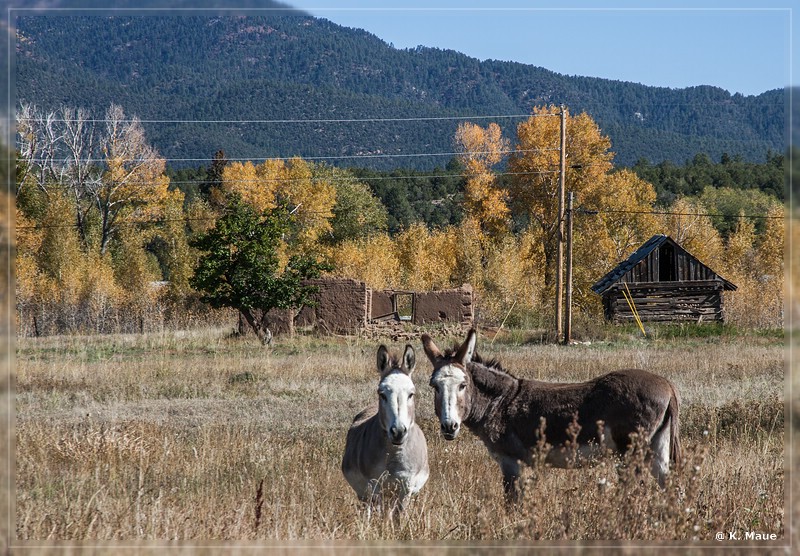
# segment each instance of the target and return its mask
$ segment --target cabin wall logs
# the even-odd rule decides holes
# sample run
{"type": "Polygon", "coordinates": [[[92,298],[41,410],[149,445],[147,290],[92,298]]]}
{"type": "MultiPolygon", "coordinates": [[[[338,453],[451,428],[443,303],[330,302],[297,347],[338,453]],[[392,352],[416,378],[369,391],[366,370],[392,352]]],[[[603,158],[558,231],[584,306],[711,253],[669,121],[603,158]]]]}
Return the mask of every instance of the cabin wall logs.
{"type": "Polygon", "coordinates": [[[642,321],[659,322],[675,321],[694,322],[724,321],[723,286],[719,281],[709,280],[689,283],[671,283],[657,282],[630,284],[620,283],[608,289],[603,295],[604,312],[607,319],[616,322],[634,321],[634,315],[624,294],[629,292],[634,306],[642,321]]]}

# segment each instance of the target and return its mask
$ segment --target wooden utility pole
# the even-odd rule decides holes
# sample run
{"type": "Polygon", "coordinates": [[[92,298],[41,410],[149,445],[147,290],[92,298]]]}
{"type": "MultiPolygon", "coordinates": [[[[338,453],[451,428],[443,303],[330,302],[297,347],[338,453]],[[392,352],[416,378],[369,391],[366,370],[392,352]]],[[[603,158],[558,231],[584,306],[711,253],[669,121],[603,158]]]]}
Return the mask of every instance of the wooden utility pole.
{"type": "Polygon", "coordinates": [[[565,306],[564,329],[564,345],[568,345],[571,341],[571,316],[572,292],[573,232],[573,206],[574,194],[571,190],[568,196],[568,201],[566,213],[567,230],[566,241],[566,285],[565,306]]]}
{"type": "Polygon", "coordinates": [[[564,239],[564,215],[565,193],[566,155],[566,121],[567,111],[565,106],[561,104],[560,123],[560,167],[558,189],[558,220],[557,243],[556,278],[555,286],[556,290],[555,311],[556,317],[556,343],[560,342],[562,337],[562,310],[564,239]]]}

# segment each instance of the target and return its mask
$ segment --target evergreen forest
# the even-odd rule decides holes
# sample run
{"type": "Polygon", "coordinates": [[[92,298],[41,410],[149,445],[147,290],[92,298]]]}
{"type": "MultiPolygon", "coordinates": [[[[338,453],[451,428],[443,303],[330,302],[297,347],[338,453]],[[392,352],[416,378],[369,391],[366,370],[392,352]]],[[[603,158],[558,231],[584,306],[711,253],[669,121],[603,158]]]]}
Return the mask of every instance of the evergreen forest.
{"type": "Polygon", "coordinates": [[[307,15],[270,12],[266,15],[228,16],[135,16],[39,15],[18,18],[16,81],[18,100],[52,111],[62,106],[82,107],[99,116],[111,102],[140,117],[151,142],[172,165],[192,167],[198,158],[222,149],[236,160],[299,156],[309,160],[326,160],[336,165],[391,169],[402,167],[425,170],[446,165],[452,153],[452,139],[460,121],[497,122],[509,139],[534,106],[565,104],[572,112],[589,114],[613,141],[617,164],[630,166],[641,159],[682,164],[701,152],[718,161],[724,154],[750,162],[763,162],[770,152],[785,152],[785,91],[767,91],[757,96],[744,96],[708,86],[670,89],[590,77],[565,76],[537,66],[491,60],[481,61],[454,51],[435,48],[397,49],[371,34],[307,15]]]}

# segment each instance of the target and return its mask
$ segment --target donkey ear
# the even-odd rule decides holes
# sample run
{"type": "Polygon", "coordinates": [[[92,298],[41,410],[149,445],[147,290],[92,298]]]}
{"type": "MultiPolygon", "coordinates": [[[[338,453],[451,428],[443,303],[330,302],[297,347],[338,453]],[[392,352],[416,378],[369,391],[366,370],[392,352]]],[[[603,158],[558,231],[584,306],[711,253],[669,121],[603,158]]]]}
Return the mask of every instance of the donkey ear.
{"type": "Polygon", "coordinates": [[[388,351],[385,345],[381,345],[378,349],[377,354],[377,368],[378,372],[382,374],[390,370],[390,359],[388,351]]]}
{"type": "Polygon", "coordinates": [[[454,357],[454,361],[466,366],[471,361],[475,351],[477,336],[475,329],[471,329],[468,333],[467,337],[464,342],[460,347],[454,357]]]}
{"type": "Polygon", "coordinates": [[[438,347],[435,344],[430,336],[426,333],[421,336],[424,351],[430,362],[435,364],[438,360],[442,358],[442,354],[438,347]]]}
{"type": "Polygon", "coordinates": [[[415,368],[416,361],[416,357],[414,348],[410,345],[406,345],[405,350],[403,355],[402,370],[410,376],[413,372],[415,368]]]}

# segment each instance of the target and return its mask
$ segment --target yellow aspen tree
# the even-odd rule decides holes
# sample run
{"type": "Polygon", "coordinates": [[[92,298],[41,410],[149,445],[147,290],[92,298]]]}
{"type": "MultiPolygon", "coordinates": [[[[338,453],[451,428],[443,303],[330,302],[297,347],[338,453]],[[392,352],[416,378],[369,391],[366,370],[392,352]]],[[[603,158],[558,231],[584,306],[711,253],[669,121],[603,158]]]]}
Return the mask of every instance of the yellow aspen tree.
{"type": "Polygon", "coordinates": [[[133,220],[147,220],[162,217],[163,204],[168,194],[169,179],[165,174],[166,161],[146,142],[143,126],[138,118],[127,119],[121,107],[112,104],[106,114],[106,131],[102,146],[106,169],[101,180],[90,185],[92,198],[100,213],[101,229],[100,252],[105,253],[112,238],[118,231],[120,225],[133,220]]]}
{"type": "Polygon", "coordinates": [[[224,194],[235,193],[241,196],[242,200],[250,205],[259,212],[265,212],[276,207],[275,190],[283,169],[282,161],[277,161],[279,168],[270,160],[257,166],[250,161],[244,162],[233,162],[226,165],[222,172],[222,182],[220,188],[213,188],[211,194],[211,199],[215,206],[225,206],[224,194]]]}
{"type": "Polygon", "coordinates": [[[333,208],[336,202],[336,188],[328,179],[315,177],[312,165],[299,158],[293,158],[286,166],[283,178],[278,185],[277,195],[286,201],[288,208],[293,212],[296,231],[296,238],[297,248],[303,250],[318,249],[317,243],[322,235],[330,234],[332,228],[330,222],[333,217],[333,208]]]}
{"type": "Polygon", "coordinates": [[[717,272],[724,274],[723,268],[727,268],[725,261],[725,252],[722,240],[710,217],[706,215],[708,211],[702,203],[696,200],[691,201],[685,198],[679,198],[666,210],[661,219],[661,232],[669,236],[702,262],[717,272]]]}
{"type": "Polygon", "coordinates": [[[36,256],[40,249],[43,237],[42,230],[37,228],[33,220],[26,217],[17,206],[15,219],[16,229],[16,237],[14,271],[15,299],[20,317],[22,317],[32,309],[37,300],[38,286],[43,279],[36,256]]]}
{"type": "Polygon", "coordinates": [[[508,147],[508,141],[502,137],[501,128],[495,123],[490,123],[486,128],[467,122],[459,125],[455,137],[455,143],[459,158],[465,169],[466,183],[464,195],[464,210],[467,216],[479,222],[484,233],[491,237],[498,237],[507,231],[510,212],[505,199],[505,194],[496,184],[496,178],[491,169],[502,160],[508,147]]]}
{"type": "MultiPolygon", "coordinates": [[[[541,230],[546,271],[546,283],[551,284],[554,276],[557,245],[559,197],[558,193],[560,158],[560,108],[551,105],[547,107],[535,107],[530,118],[517,126],[517,143],[509,159],[509,169],[511,180],[509,192],[511,204],[514,210],[527,216],[531,223],[541,230]]],[[[595,188],[604,183],[606,174],[611,170],[613,155],[610,151],[611,143],[590,116],[582,112],[576,116],[568,115],[566,124],[567,129],[565,192],[573,191],[579,200],[590,196],[595,188]]]]}
{"type": "Polygon", "coordinates": [[[770,326],[782,327],[785,323],[784,312],[785,261],[786,247],[786,209],[778,203],[774,203],[768,211],[765,229],[757,243],[757,252],[756,259],[759,272],[759,279],[764,296],[764,308],[767,313],[768,322],[770,326]]]}
{"type": "Polygon", "coordinates": [[[399,288],[400,282],[400,266],[395,251],[395,243],[385,232],[358,239],[343,241],[329,251],[329,256],[334,268],[332,274],[339,277],[351,278],[365,282],[370,288],[377,289],[399,288]]]}
{"type": "Polygon", "coordinates": [[[755,224],[749,219],[744,217],[744,215],[741,211],[733,232],[728,239],[726,253],[726,267],[728,272],[743,277],[747,276],[752,277],[757,272],[755,244],[755,224]]]}
{"type": "Polygon", "coordinates": [[[757,249],[757,261],[764,274],[782,278],[784,273],[784,263],[786,255],[786,228],[787,218],[785,206],[775,202],[769,209],[766,215],[765,229],[758,242],[757,249]]]}
{"type": "Polygon", "coordinates": [[[485,263],[485,237],[478,221],[471,217],[465,217],[455,230],[454,250],[456,263],[453,273],[456,285],[467,283],[472,285],[476,296],[483,292],[483,283],[485,263]]]}
{"type": "Polygon", "coordinates": [[[42,273],[52,279],[58,290],[49,292],[54,296],[48,301],[73,305],[77,303],[83,279],[81,275],[83,255],[77,231],[73,223],[72,205],[65,196],[53,191],[40,225],[42,233],[37,260],[42,273]]]}
{"type": "Polygon", "coordinates": [[[164,263],[169,283],[169,291],[174,300],[190,292],[189,280],[192,276],[197,257],[188,244],[187,228],[183,206],[184,196],[180,191],[176,190],[170,193],[165,204],[164,215],[164,224],[157,233],[162,239],[166,245],[164,263]]]}
{"type": "Polygon", "coordinates": [[[430,232],[423,223],[415,223],[395,236],[395,250],[400,271],[401,287],[414,290],[426,290],[446,288],[453,285],[452,276],[456,266],[456,254],[455,249],[456,235],[452,229],[430,232]]]}

